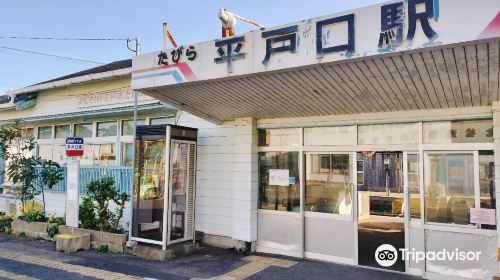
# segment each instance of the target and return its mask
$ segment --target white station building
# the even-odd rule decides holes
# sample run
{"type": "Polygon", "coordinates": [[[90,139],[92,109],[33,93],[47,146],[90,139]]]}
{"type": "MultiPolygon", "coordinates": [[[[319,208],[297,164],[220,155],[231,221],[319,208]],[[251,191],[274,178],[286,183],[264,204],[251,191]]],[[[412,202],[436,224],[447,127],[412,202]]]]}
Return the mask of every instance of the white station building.
{"type": "Polygon", "coordinates": [[[195,228],[205,234],[205,239],[221,243],[250,242],[256,251],[396,270],[429,278],[487,279],[499,274],[499,233],[495,184],[500,178],[495,169],[500,163],[500,85],[500,2],[496,0],[405,0],[376,5],[214,40],[146,54],[133,58],[131,88],[205,120],[178,124],[198,128],[197,186],[195,228]],[[396,262],[389,267],[380,266],[375,259],[376,249],[383,243],[414,254],[403,260],[401,250],[396,262]],[[478,259],[460,259],[460,252],[480,252],[478,259]],[[444,251],[458,254],[434,259],[432,253],[444,251]],[[425,261],[413,257],[416,252],[429,253],[425,261]]]}

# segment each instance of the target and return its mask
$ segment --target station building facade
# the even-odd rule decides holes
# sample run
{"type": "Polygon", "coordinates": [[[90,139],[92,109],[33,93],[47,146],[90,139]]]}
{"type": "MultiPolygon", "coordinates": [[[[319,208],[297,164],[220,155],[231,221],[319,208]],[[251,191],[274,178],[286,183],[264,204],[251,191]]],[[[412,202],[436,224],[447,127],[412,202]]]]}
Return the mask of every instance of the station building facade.
{"type": "Polygon", "coordinates": [[[207,146],[199,151],[197,181],[196,228],[215,238],[250,242],[257,251],[396,270],[433,279],[486,279],[499,274],[496,186],[498,180],[499,119],[500,3],[493,1],[410,0],[391,2],[215,40],[133,57],[131,88],[210,122],[216,137],[202,140],[207,146]],[[400,258],[404,250],[412,252],[481,252],[478,260],[400,258]],[[379,245],[389,244],[399,252],[399,257],[391,266],[384,267],[375,259],[379,245]]]}

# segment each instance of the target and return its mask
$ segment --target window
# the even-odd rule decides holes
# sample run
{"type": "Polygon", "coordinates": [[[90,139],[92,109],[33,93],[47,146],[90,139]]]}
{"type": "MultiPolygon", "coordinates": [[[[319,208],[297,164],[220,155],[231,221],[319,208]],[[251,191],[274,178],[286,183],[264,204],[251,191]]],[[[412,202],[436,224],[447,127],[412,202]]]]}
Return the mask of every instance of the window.
{"type": "Polygon", "coordinates": [[[80,156],[80,165],[94,165],[93,156],[93,145],[91,144],[84,144],[84,154],[81,158],[80,156]]]}
{"type": "Polygon", "coordinates": [[[52,151],[53,153],[52,145],[38,145],[38,157],[39,157],[44,160],[52,160],[53,158],[52,151]]]}
{"type": "Polygon", "coordinates": [[[263,209],[293,212],[300,212],[300,197],[299,159],[299,152],[260,152],[259,157],[259,208],[263,209]],[[285,182],[288,177],[288,184],[283,183],[283,179],[285,182]]]}
{"type": "Polygon", "coordinates": [[[97,137],[104,137],[117,136],[117,123],[116,121],[113,121],[109,122],[99,122],[97,125],[97,137]]]}
{"type": "Polygon", "coordinates": [[[70,126],[71,125],[56,125],[55,128],[55,138],[66,138],[71,137],[70,126]]]}
{"type": "Polygon", "coordinates": [[[81,124],[77,124],[74,126],[75,132],[75,137],[84,138],[88,138],[92,137],[93,125],[92,123],[85,123],[81,124]]]}
{"type": "Polygon", "coordinates": [[[364,183],[364,161],[362,160],[357,160],[357,185],[363,185],[364,183]]]}
{"type": "Polygon", "coordinates": [[[121,165],[124,166],[133,166],[133,158],[134,148],[132,143],[123,143],[122,146],[122,151],[121,156],[122,154],[121,162],[122,160],[121,165]]]}
{"type": "Polygon", "coordinates": [[[150,121],[152,126],[153,125],[172,124],[174,124],[175,120],[175,118],[173,117],[164,117],[160,118],[152,118],[150,121]]]}
{"type": "Polygon", "coordinates": [[[42,127],[38,127],[38,139],[52,139],[52,126],[40,126],[42,127]]]}
{"type": "Polygon", "coordinates": [[[408,173],[408,184],[410,212],[410,217],[413,218],[418,219],[421,217],[420,204],[420,184],[419,179],[420,181],[419,172],[419,154],[408,154],[408,161],[407,165],[408,173]]]}
{"type": "Polygon", "coordinates": [[[116,151],[115,144],[95,144],[93,148],[93,164],[99,166],[114,166],[116,162],[116,151]]]}
{"type": "Polygon", "coordinates": [[[356,139],[356,126],[340,126],[338,127],[324,127],[308,128],[304,128],[304,146],[325,145],[355,145],[357,140],[356,139]]]}
{"type": "Polygon", "coordinates": [[[52,160],[57,162],[61,164],[66,162],[67,159],[66,154],[65,145],[53,145],[52,152],[52,160]]]}
{"type": "Polygon", "coordinates": [[[460,143],[493,143],[493,121],[490,119],[488,120],[458,121],[432,122],[423,123],[423,142],[427,144],[437,144],[460,143]]]}
{"type": "Polygon", "coordinates": [[[430,222],[454,224],[469,225],[469,210],[475,206],[474,170],[473,153],[430,153],[425,155],[425,173],[424,181],[425,193],[425,214],[426,222],[430,222]]]}
{"type": "MultiPolygon", "coordinates": [[[[494,155],[493,151],[479,151],[479,170],[480,200],[480,207],[488,209],[496,209],[495,183],[495,174],[494,159],[494,155]]],[[[481,225],[481,228],[486,229],[496,229],[496,225],[481,225]]]]}
{"type": "Polygon", "coordinates": [[[364,125],[358,126],[358,144],[363,145],[391,144],[419,144],[419,128],[417,123],[413,123],[411,124],[394,124],[372,125],[364,125]]]}
{"type": "MultiPolygon", "coordinates": [[[[132,120],[126,120],[122,121],[122,136],[134,135],[134,121],[132,120]]],[[[141,119],[143,120],[137,120],[137,125],[143,125],[145,124],[145,120],[141,119]]]]}
{"type": "Polygon", "coordinates": [[[350,215],[352,211],[352,190],[350,160],[350,156],[346,154],[306,154],[306,170],[305,211],[338,214],[350,215]]]}
{"type": "Polygon", "coordinates": [[[258,131],[258,146],[300,146],[300,129],[262,129],[258,131]]]}
{"type": "Polygon", "coordinates": [[[29,138],[34,136],[34,128],[24,128],[21,132],[21,137],[24,138],[29,138]]]}
{"type": "Polygon", "coordinates": [[[51,160],[57,162],[61,164],[66,162],[67,158],[66,156],[65,145],[55,145],[47,144],[49,145],[40,144],[42,145],[38,145],[38,156],[43,160],[51,160]]]}

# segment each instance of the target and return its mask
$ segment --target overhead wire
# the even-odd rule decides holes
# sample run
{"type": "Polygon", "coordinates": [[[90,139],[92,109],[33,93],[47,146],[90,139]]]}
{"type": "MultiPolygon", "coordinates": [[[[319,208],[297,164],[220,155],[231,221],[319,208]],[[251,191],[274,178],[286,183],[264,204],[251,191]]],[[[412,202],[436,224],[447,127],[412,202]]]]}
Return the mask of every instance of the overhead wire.
{"type": "Polygon", "coordinates": [[[0,39],[11,39],[32,40],[50,40],[71,41],[126,41],[130,39],[128,38],[81,38],[61,37],[38,37],[18,36],[0,36],[0,39]]]}
{"type": "Polygon", "coordinates": [[[7,52],[8,54],[12,54],[14,55],[18,54],[25,55],[31,55],[42,56],[59,60],[67,60],[81,63],[90,64],[102,65],[105,63],[82,59],[65,56],[51,54],[34,51],[15,48],[0,45],[0,50],[8,51],[7,52]]]}

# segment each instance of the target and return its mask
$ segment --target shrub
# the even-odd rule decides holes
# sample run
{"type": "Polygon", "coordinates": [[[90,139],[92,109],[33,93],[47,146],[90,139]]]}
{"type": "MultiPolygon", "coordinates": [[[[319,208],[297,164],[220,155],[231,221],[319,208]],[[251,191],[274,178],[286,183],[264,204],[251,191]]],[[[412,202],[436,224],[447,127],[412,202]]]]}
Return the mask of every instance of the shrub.
{"type": "Polygon", "coordinates": [[[59,228],[57,224],[51,226],[47,229],[47,233],[50,238],[52,238],[57,234],[59,233],[59,228]]]}
{"type": "Polygon", "coordinates": [[[87,197],[85,197],[79,207],[79,213],[80,227],[82,228],[96,230],[94,229],[98,229],[98,221],[95,214],[94,207],[91,200],[87,197]]]}
{"type": "Polygon", "coordinates": [[[65,218],[63,217],[49,217],[47,222],[50,223],[56,223],[58,225],[63,225],[67,222],[65,222],[65,218]]]}
{"type": "Polygon", "coordinates": [[[10,217],[6,217],[4,216],[0,218],[0,232],[3,232],[9,234],[11,233],[11,225],[12,219],[10,217]]]}
{"type": "Polygon", "coordinates": [[[39,204],[34,201],[35,200],[31,200],[22,206],[20,207],[20,211],[24,214],[18,217],[18,218],[27,222],[45,222],[46,220],[45,216],[43,212],[43,207],[39,204]]]}
{"type": "Polygon", "coordinates": [[[101,244],[98,249],[99,252],[103,253],[107,253],[109,250],[109,248],[107,244],[101,244]]]}
{"type": "Polygon", "coordinates": [[[112,177],[107,177],[100,180],[94,181],[89,184],[87,188],[88,197],[84,198],[80,207],[80,223],[83,228],[92,229],[97,229],[110,232],[120,232],[124,231],[120,227],[120,220],[122,219],[124,210],[125,204],[129,199],[129,195],[124,192],[121,193],[116,190],[114,181],[112,177]],[[116,213],[114,213],[109,210],[109,206],[112,201],[118,206],[116,213]]]}

